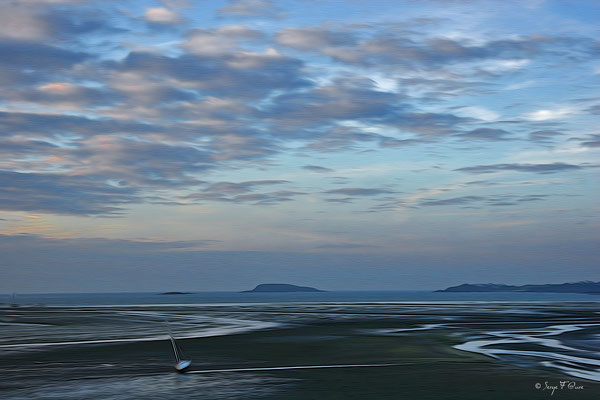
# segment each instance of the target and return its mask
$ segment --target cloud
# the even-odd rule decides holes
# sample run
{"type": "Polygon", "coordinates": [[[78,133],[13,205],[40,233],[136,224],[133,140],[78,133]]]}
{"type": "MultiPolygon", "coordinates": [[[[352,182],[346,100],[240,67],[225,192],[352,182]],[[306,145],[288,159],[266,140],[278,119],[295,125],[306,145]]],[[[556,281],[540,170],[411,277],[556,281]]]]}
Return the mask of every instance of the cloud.
{"type": "Polygon", "coordinates": [[[356,39],[352,33],[344,32],[337,32],[316,27],[307,27],[305,28],[285,28],[276,35],[276,39],[279,44],[296,49],[303,50],[307,50],[324,49],[337,46],[341,46],[356,45],[356,39]]]}
{"type": "Polygon", "coordinates": [[[0,248],[5,250],[14,246],[18,246],[22,249],[45,249],[46,251],[53,249],[60,251],[78,249],[77,251],[83,253],[90,252],[97,253],[108,252],[121,255],[132,254],[137,254],[140,252],[146,252],[151,254],[162,253],[167,253],[184,250],[193,251],[199,248],[205,248],[219,241],[217,240],[196,240],[174,241],[166,241],[147,239],[130,240],[126,239],[90,238],[63,238],[59,239],[31,234],[20,234],[10,235],[0,234],[0,248]]]}
{"type": "MultiPolygon", "coordinates": [[[[47,155],[58,149],[57,145],[41,140],[35,140],[20,138],[7,138],[0,141],[0,155],[2,155],[3,163],[16,157],[21,157],[24,155],[47,155]]],[[[0,161],[0,166],[2,162],[0,161]]]]}
{"type": "Polygon", "coordinates": [[[584,168],[583,166],[557,162],[556,163],[542,164],[505,164],[481,165],[456,169],[454,170],[457,171],[479,174],[480,173],[491,173],[503,171],[528,172],[533,173],[546,174],[578,170],[584,168]]]}
{"type": "MultiPolygon", "coordinates": [[[[304,132],[303,139],[308,140],[308,144],[303,148],[308,150],[321,152],[344,151],[354,149],[356,143],[365,142],[375,142],[379,140],[383,140],[385,137],[376,134],[363,132],[359,129],[355,129],[341,126],[336,126],[327,131],[323,132],[310,130],[304,132]]],[[[323,121],[323,124],[333,124],[335,121],[323,121]]]]}
{"type": "Polygon", "coordinates": [[[57,174],[23,173],[8,171],[0,171],[0,209],[7,211],[23,211],[71,215],[84,215],[117,214],[122,211],[121,205],[142,202],[139,191],[133,187],[120,187],[107,183],[105,179],[96,177],[74,176],[68,176],[57,174]]]}
{"type": "MultiPolygon", "coordinates": [[[[486,64],[499,66],[502,73],[535,64],[538,57],[553,51],[562,56],[570,42],[573,54],[589,51],[589,40],[556,36],[499,36],[474,40],[444,37],[427,30],[411,30],[415,22],[346,25],[335,23],[317,26],[308,23],[275,31],[262,23],[204,26],[200,29],[152,31],[144,28],[143,21],[168,25],[182,20],[172,2],[126,10],[92,6],[84,2],[68,9],[42,2],[29,3],[15,8],[13,25],[9,13],[0,16],[0,52],[11,56],[0,59],[0,81],[3,85],[2,101],[6,106],[0,113],[2,168],[21,173],[78,176],[83,189],[84,180],[134,190],[136,202],[161,197],[168,203],[170,195],[158,196],[157,191],[175,189],[200,195],[187,200],[208,200],[250,203],[288,201],[303,192],[267,191],[267,187],[246,182],[204,183],[204,175],[216,169],[237,169],[260,164],[266,169],[272,155],[293,151],[298,154],[383,148],[398,152],[433,151],[436,144],[452,138],[481,141],[508,140],[511,132],[476,124],[497,119],[499,115],[481,105],[464,107],[465,93],[497,93],[502,83],[483,82],[489,74],[468,75],[486,64]],[[453,68],[460,63],[467,69],[453,68]]],[[[237,17],[276,16],[279,12],[273,1],[231,1],[218,11],[220,16],[237,17]]],[[[463,168],[463,172],[502,170],[557,172],[566,168],[534,167],[529,164],[497,164],[463,168]]],[[[529,133],[531,141],[541,144],[555,135],[542,130],[529,133]]],[[[355,196],[377,195],[374,188],[371,192],[337,193],[345,199],[327,199],[337,203],[355,196]]],[[[333,170],[318,165],[304,165],[303,170],[327,173],[333,170]]],[[[591,137],[583,146],[595,146],[591,137]]],[[[195,18],[193,11],[185,18],[195,18]]]]}
{"type": "Polygon", "coordinates": [[[468,204],[474,202],[478,202],[486,199],[485,197],[479,196],[462,196],[464,197],[459,197],[447,199],[439,200],[431,200],[423,201],[419,204],[422,206],[436,206],[457,205],[468,204]]]}
{"type": "Polygon", "coordinates": [[[81,116],[54,114],[28,113],[18,112],[0,112],[0,128],[8,134],[42,137],[48,138],[61,136],[66,137],[70,136],[79,137],[84,137],[105,134],[137,134],[162,132],[164,128],[156,125],[131,121],[122,121],[110,119],[93,119],[81,116]]]}
{"type": "Polygon", "coordinates": [[[462,116],[479,119],[485,121],[493,121],[497,120],[500,116],[500,114],[482,107],[478,106],[471,106],[467,107],[460,107],[457,111],[458,116],[462,116]]]}
{"type": "Polygon", "coordinates": [[[6,168],[12,168],[34,172],[54,172],[59,171],[88,175],[103,174],[109,179],[126,181],[131,185],[152,189],[159,187],[178,187],[197,184],[198,180],[194,175],[215,168],[233,160],[253,161],[264,158],[279,151],[272,141],[248,129],[238,128],[231,123],[222,129],[209,129],[204,125],[184,124],[162,125],[111,119],[93,119],[77,116],[22,113],[0,113],[0,129],[6,133],[2,143],[15,152],[6,152],[2,165],[6,168]]]}
{"type": "Polygon", "coordinates": [[[27,7],[20,6],[16,3],[7,2],[0,7],[0,37],[4,37],[23,40],[35,40],[43,37],[47,30],[42,22],[39,14],[27,7]]]}
{"type": "Polygon", "coordinates": [[[325,199],[326,202],[331,203],[344,204],[348,204],[352,203],[354,199],[350,197],[346,197],[348,198],[339,198],[325,199]]]}
{"type": "Polygon", "coordinates": [[[518,199],[516,200],[519,202],[523,202],[538,201],[543,200],[548,197],[550,196],[548,195],[533,194],[529,195],[522,196],[518,199]]]}
{"type": "Polygon", "coordinates": [[[277,35],[278,44],[299,50],[316,52],[329,57],[339,62],[371,66],[393,66],[397,68],[418,68],[433,69],[461,63],[488,61],[486,73],[503,73],[513,71],[529,64],[534,57],[549,52],[561,52],[567,54],[592,54],[594,44],[590,40],[569,37],[536,35],[505,38],[476,43],[463,39],[424,35],[397,29],[367,29],[348,26],[336,29],[330,28],[286,28],[277,35]]]}
{"type": "Polygon", "coordinates": [[[551,109],[543,109],[521,115],[523,119],[531,121],[543,121],[564,118],[576,113],[576,110],[570,107],[561,107],[563,108],[551,109]]]}
{"type": "Polygon", "coordinates": [[[376,88],[375,82],[370,79],[355,77],[343,77],[335,80],[331,83],[305,90],[290,91],[272,98],[268,104],[261,108],[257,116],[270,125],[272,131],[285,132],[287,137],[307,141],[307,149],[321,151],[347,150],[352,149],[354,144],[360,142],[375,142],[384,147],[395,147],[422,142],[416,139],[399,139],[374,132],[368,128],[376,124],[378,128],[384,128],[391,132],[408,132],[425,137],[444,135],[454,133],[457,124],[472,120],[455,116],[451,114],[414,112],[411,106],[404,102],[407,98],[396,93],[384,92],[376,88]]]}
{"type": "Polygon", "coordinates": [[[121,61],[106,63],[106,67],[117,72],[123,72],[134,73],[145,81],[150,82],[161,80],[178,84],[187,91],[193,90],[204,96],[233,97],[238,99],[261,98],[276,90],[288,91],[297,88],[307,87],[313,84],[305,78],[301,69],[303,65],[301,61],[273,52],[258,53],[248,52],[223,52],[216,47],[214,51],[220,54],[200,55],[184,54],[174,57],[165,56],[141,51],[132,52],[121,61]]]}
{"type": "Polygon", "coordinates": [[[5,171],[4,178],[8,181],[12,179],[23,184],[10,189],[10,184],[5,184],[5,209],[40,211],[55,213],[91,215],[116,212],[112,205],[131,202],[153,201],[151,196],[157,191],[173,188],[192,188],[203,183],[197,175],[217,166],[220,160],[216,160],[213,152],[182,144],[178,145],[127,139],[104,135],[98,135],[74,141],[67,146],[59,145],[40,140],[30,140],[14,138],[2,140],[3,149],[0,153],[4,159],[0,166],[21,171],[28,170],[30,174],[10,173],[5,171]],[[28,197],[28,201],[17,201],[21,196],[28,197]],[[11,193],[15,195],[13,200],[8,199],[11,193]],[[74,200],[78,196],[82,199],[79,203],[74,200]],[[40,200],[48,199],[48,203],[40,200]]]}
{"type": "Polygon", "coordinates": [[[248,192],[252,191],[255,187],[259,186],[272,185],[278,185],[282,184],[289,183],[289,181],[281,180],[259,180],[255,181],[248,181],[235,183],[231,182],[219,182],[211,184],[207,189],[207,191],[212,192],[217,192],[221,194],[236,194],[248,192]]]}
{"type": "MultiPolygon", "coordinates": [[[[455,256],[457,266],[488,256],[499,270],[509,264],[495,253],[530,259],[535,247],[561,249],[550,256],[573,254],[562,239],[579,240],[590,232],[581,229],[590,192],[582,179],[569,180],[569,198],[550,193],[569,178],[533,179],[544,174],[592,171],[593,153],[600,140],[588,118],[599,112],[589,77],[597,65],[598,43],[587,20],[575,25],[546,7],[535,17],[498,17],[482,6],[478,13],[461,1],[440,14],[424,2],[393,2],[364,15],[355,14],[357,1],[320,11],[315,2],[227,1],[212,4],[179,0],[128,3],[50,0],[12,0],[0,2],[0,133],[0,208],[4,211],[104,217],[131,215],[118,223],[95,224],[96,219],[50,217],[59,235],[85,235],[101,231],[111,235],[132,235],[161,221],[139,221],[141,215],[160,209],[167,221],[170,212],[186,216],[218,210],[212,217],[265,228],[249,234],[226,228],[218,234],[231,239],[223,248],[311,250],[316,246],[349,246],[364,242],[383,245],[372,254],[422,252],[433,266],[448,254],[474,250],[472,260],[455,256]],[[479,246],[461,247],[459,238],[416,231],[432,224],[451,231],[458,222],[474,227],[468,239],[476,239],[487,218],[502,221],[502,215],[537,215],[549,228],[540,235],[511,236],[479,246]],[[306,217],[324,216],[331,210],[347,237],[313,235],[323,221],[304,222],[306,217]],[[421,236],[405,246],[368,239],[374,231],[392,237],[399,223],[421,236]],[[371,226],[353,233],[358,212],[392,211],[394,216],[368,219],[371,226]],[[279,234],[282,218],[297,222],[304,239],[289,239],[279,234]],[[285,16],[280,7],[295,14],[288,22],[264,20],[285,16]],[[251,211],[257,206],[273,206],[275,212],[251,211]],[[573,101],[553,104],[550,94],[573,101]],[[418,13],[432,19],[405,20],[418,13]],[[503,249],[521,245],[518,255],[503,249]],[[515,181],[518,172],[532,174],[515,181]],[[491,181],[466,184],[482,177],[491,181]],[[347,178],[333,178],[333,169],[347,178]],[[520,145],[528,152],[514,155],[520,145]],[[549,144],[565,142],[550,151],[549,144]],[[466,212],[466,207],[488,209],[466,212]],[[522,89],[534,81],[535,89],[522,89]]],[[[233,261],[243,274],[250,258],[266,259],[243,253],[216,264],[188,257],[180,275],[189,281],[189,271],[199,265],[227,266],[233,261]]],[[[138,254],[116,265],[133,264],[131,276],[139,276],[139,258],[156,247],[120,241],[113,249],[137,248],[138,254]]],[[[116,256],[108,262],[99,256],[97,265],[70,261],[66,265],[88,265],[77,284],[90,282],[89,275],[115,267],[116,256]]],[[[289,260],[296,267],[322,264],[296,255],[273,259],[268,273],[278,272],[289,260]]],[[[55,258],[40,250],[40,259],[56,259],[57,270],[83,242],[71,242],[71,247],[55,258]]],[[[165,255],[163,282],[179,263],[165,255]]],[[[389,269],[397,272],[397,265],[422,265],[421,260],[392,260],[389,269]]],[[[21,266],[27,251],[15,247],[15,265],[21,266]]],[[[165,252],[174,252],[179,245],[164,245],[165,252]]],[[[104,258],[111,249],[98,242],[104,258]]],[[[335,275],[348,266],[340,260],[335,275]]],[[[365,264],[352,259],[358,272],[365,264]]],[[[187,249],[202,243],[180,243],[187,249]]],[[[163,263],[148,257],[152,267],[163,263]]]]}
{"type": "MultiPolygon", "coordinates": [[[[437,99],[452,98],[458,95],[479,94],[483,88],[489,87],[489,83],[481,81],[468,80],[457,75],[449,75],[454,79],[450,79],[444,74],[440,74],[439,77],[435,77],[430,74],[419,74],[415,77],[407,78],[398,78],[396,81],[401,89],[405,90],[412,95],[426,102],[437,99]]],[[[495,112],[480,106],[470,106],[466,107],[455,107],[456,113],[464,117],[473,118],[490,121],[494,120],[500,116],[495,112]]]]}
{"type": "Polygon", "coordinates": [[[256,180],[258,181],[232,182],[218,182],[208,185],[199,192],[194,193],[181,197],[184,199],[198,202],[209,201],[236,203],[251,203],[257,205],[267,205],[290,201],[296,196],[307,194],[303,192],[289,191],[283,190],[271,192],[252,193],[259,187],[286,184],[291,182],[283,180],[256,180]]]}
{"type": "Polygon", "coordinates": [[[142,17],[147,21],[152,23],[161,24],[175,24],[181,22],[181,16],[176,12],[167,8],[161,7],[157,7],[153,8],[148,8],[142,17]]]}
{"type": "Polygon", "coordinates": [[[280,18],[284,16],[283,11],[278,7],[274,5],[272,1],[266,0],[229,0],[229,5],[218,9],[218,15],[225,16],[243,18],[280,18]]]}
{"type": "Polygon", "coordinates": [[[521,68],[530,64],[532,60],[526,59],[505,59],[503,60],[494,60],[484,64],[481,69],[487,72],[494,73],[500,73],[508,71],[517,70],[521,68]]]}
{"type": "Polygon", "coordinates": [[[356,196],[374,196],[382,194],[393,194],[398,192],[387,189],[377,188],[342,188],[338,189],[334,189],[323,192],[323,193],[331,195],[356,196]]]}
{"type": "Polygon", "coordinates": [[[504,87],[504,90],[517,90],[527,88],[534,86],[539,83],[534,80],[526,80],[528,81],[518,82],[513,84],[507,85],[509,86],[504,87]]]}
{"type": "Polygon", "coordinates": [[[241,194],[227,197],[217,192],[211,192],[197,193],[190,196],[185,197],[196,202],[212,201],[234,203],[250,203],[254,205],[268,205],[291,201],[297,196],[307,194],[303,192],[289,191],[274,191],[276,192],[255,193],[241,194]]]}
{"type": "Polygon", "coordinates": [[[468,122],[469,119],[459,117],[453,114],[433,113],[409,113],[400,116],[395,120],[388,121],[391,125],[407,131],[416,133],[426,137],[445,135],[454,133],[455,127],[462,122],[468,122]]]}
{"type": "Polygon", "coordinates": [[[275,191],[277,192],[261,193],[241,195],[233,197],[233,202],[252,202],[256,205],[268,205],[275,204],[283,202],[293,201],[295,196],[307,194],[303,192],[289,191],[275,191]]]}
{"type": "Polygon", "coordinates": [[[397,139],[389,137],[381,137],[379,144],[382,147],[386,147],[390,148],[407,146],[412,145],[423,143],[427,143],[427,141],[419,139],[397,139]]]}
{"type": "Polygon", "coordinates": [[[37,86],[23,86],[19,88],[6,88],[3,98],[16,102],[26,102],[37,105],[43,105],[64,110],[65,109],[80,111],[87,107],[100,106],[109,106],[124,99],[118,92],[102,87],[88,87],[67,82],[51,81],[37,86]]]}
{"type": "Polygon", "coordinates": [[[182,43],[182,47],[191,53],[198,55],[211,56],[218,56],[226,54],[230,54],[242,51],[240,45],[246,42],[256,41],[263,38],[263,34],[260,31],[254,30],[242,25],[230,25],[211,30],[197,29],[188,32],[186,41],[182,43]]]}
{"type": "Polygon", "coordinates": [[[75,65],[88,59],[92,56],[84,52],[72,51],[49,45],[29,41],[4,39],[0,41],[0,54],[11,55],[8,57],[0,57],[0,83],[7,85],[11,85],[21,82],[38,82],[46,77],[52,77],[59,73],[63,73],[75,65]]]}
{"type": "Polygon", "coordinates": [[[13,187],[8,183],[4,185],[5,195],[3,202],[5,209],[39,211],[70,214],[98,214],[114,212],[113,204],[143,201],[154,191],[170,188],[191,188],[204,182],[197,178],[198,174],[216,167],[219,162],[211,151],[201,150],[189,145],[172,145],[99,135],[74,143],[70,146],[60,146],[40,140],[11,139],[2,141],[6,148],[3,166],[32,172],[27,174],[3,172],[5,181],[15,180],[18,185],[13,187]],[[18,201],[22,197],[29,197],[28,201],[18,201]],[[24,154],[30,154],[30,159],[23,158],[24,154]],[[79,196],[81,201],[72,200],[79,196]],[[11,192],[15,197],[10,199],[11,192]]]}
{"type": "Polygon", "coordinates": [[[114,26],[110,18],[103,10],[97,9],[91,10],[83,8],[73,7],[67,12],[60,7],[56,7],[58,2],[51,3],[46,1],[28,2],[7,1],[0,5],[0,38],[6,38],[27,41],[58,40],[63,41],[78,42],[84,34],[99,33],[108,34],[126,32],[124,28],[114,26]]]}
{"type": "Polygon", "coordinates": [[[510,139],[511,133],[501,129],[483,128],[479,128],[463,133],[454,135],[463,139],[472,140],[500,141],[510,139]]]}
{"type": "Polygon", "coordinates": [[[309,142],[306,148],[319,151],[346,150],[351,149],[356,142],[378,142],[383,147],[392,147],[417,143],[412,139],[397,139],[372,132],[364,128],[375,124],[387,128],[392,132],[399,130],[425,136],[443,135],[453,133],[456,125],[469,119],[457,117],[451,114],[431,113],[415,113],[410,106],[403,102],[408,99],[400,94],[378,90],[374,81],[370,79],[354,77],[337,78],[333,83],[306,90],[285,93],[273,98],[271,102],[260,111],[259,116],[272,125],[274,130],[284,132],[291,137],[309,142]]]}
{"type": "Polygon", "coordinates": [[[560,132],[552,130],[540,130],[536,131],[530,132],[528,136],[530,140],[534,142],[545,143],[552,141],[554,138],[563,134],[560,132]]]}
{"type": "Polygon", "coordinates": [[[485,196],[480,196],[474,195],[435,200],[425,200],[419,203],[420,206],[442,206],[465,205],[469,205],[473,203],[478,203],[485,202],[489,206],[515,206],[522,203],[545,200],[549,195],[536,194],[526,195],[503,194],[505,195],[485,196]]]}
{"type": "Polygon", "coordinates": [[[596,147],[600,147],[600,134],[591,134],[585,141],[581,142],[582,146],[596,148],[596,147]]]}
{"type": "Polygon", "coordinates": [[[380,246],[362,244],[348,243],[332,243],[330,244],[325,244],[315,247],[315,249],[352,249],[369,248],[373,248],[378,247],[380,246]]]}
{"type": "Polygon", "coordinates": [[[112,179],[120,181],[127,185],[132,185],[152,189],[193,186],[201,182],[194,174],[214,168],[216,164],[213,154],[209,151],[198,149],[189,145],[168,145],[163,143],[124,139],[107,136],[97,136],[82,143],[81,147],[67,152],[66,156],[71,157],[72,167],[78,174],[93,175],[102,175],[112,179]]]}
{"type": "Polygon", "coordinates": [[[264,111],[265,117],[281,124],[285,127],[319,124],[330,124],[335,121],[344,120],[373,120],[392,119],[394,112],[399,109],[396,103],[399,99],[398,95],[375,90],[373,81],[368,79],[338,79],[331,85],[318,87],[311,90],[297,93],[289,93],[278,96],[273,100],[273,105],[264,111]]]}
{"type": "Polygon", "coordinates": [[[495,229],[498,228],[512,227],[519,226],[524,226],[534,224],[536,223],[536,221],[530,220],[514,220],[512,221],[505,221],[487,224],[486,227],[495,229]]]}
{"type": "Polygon", "coordinates": [[[112,34],[127,33],[128,29],[116,25],[111,14],[99,9],[78,9],[67,12],[59,8],[51,8],[40,14],[41,19],[40,23],[46,27],[45,39],[51,36],[61,41],[72,42],[78,42],[84,46],[86,35],[97,34],[105,35],[105,39],[109,39],[112,34]]]}
{"type": "Polygon", "coordinates": [[[325,167],[314,165],[306,165],[301,167],[304,169],[307,170],[314,172],[323,173],[333,172],[334,170],[325,167]]]}

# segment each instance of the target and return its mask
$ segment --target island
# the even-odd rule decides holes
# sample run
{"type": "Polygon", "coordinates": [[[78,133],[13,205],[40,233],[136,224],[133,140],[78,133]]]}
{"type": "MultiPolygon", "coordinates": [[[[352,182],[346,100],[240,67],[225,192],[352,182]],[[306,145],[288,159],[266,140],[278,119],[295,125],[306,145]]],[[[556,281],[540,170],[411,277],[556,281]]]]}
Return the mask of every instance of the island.
{"type": "Polygon", "coordinates": [[[161,295],[180,295],[191,294],[191,292],[187,292],[171,291],[172,292],[168,292],[158,293],[161,295]]]}
{"type": "Polygon", "coordinates": [[[600,294],[600,282],[583,281],[579,282],[556,284],[531,284],[519,286],[512,285],[496,284],[489,283],[487,284],[463,284],[436,291],[437,292],[541,292],[566,293],[600,294]]]}
{"type": "Polygon", "coordinates": [[[242,293],[252,293],[263,292],[261,293],[270,292],[325,292],[325,291],[310,287],[299,286],[288,284],[274,284],[259,284],[253,290],[242,291],[242,293]]]}

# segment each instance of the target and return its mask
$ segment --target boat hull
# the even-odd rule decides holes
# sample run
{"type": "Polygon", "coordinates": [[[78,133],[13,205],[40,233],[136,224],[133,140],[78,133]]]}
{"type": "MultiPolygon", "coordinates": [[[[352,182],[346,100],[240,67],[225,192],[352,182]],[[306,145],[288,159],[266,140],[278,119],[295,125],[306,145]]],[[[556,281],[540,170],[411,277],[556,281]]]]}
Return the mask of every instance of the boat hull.
{"type": "Polygon", "coordinates": [[[191,364],[191,360],[182,360],[175,365],[175,369],[179,372],[181,373],[186,371],[190,366],[191,364]]]}

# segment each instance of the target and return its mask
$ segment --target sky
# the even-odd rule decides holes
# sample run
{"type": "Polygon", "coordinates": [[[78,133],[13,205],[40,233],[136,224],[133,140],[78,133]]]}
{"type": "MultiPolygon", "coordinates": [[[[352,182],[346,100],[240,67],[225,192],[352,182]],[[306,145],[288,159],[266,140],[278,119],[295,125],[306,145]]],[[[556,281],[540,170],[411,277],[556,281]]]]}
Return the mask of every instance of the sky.
{"type": "Polygon", "coordinates": [[[0,292],[118,292],[174,290],[209,291],[245,290],[261,283],[289,283],[331,290],[430,290],[463,283],[555,283],[600,279],[599,210],[600,94],[600,2],[571,0],[468,1],[402,0],[343,1],[321,0],[164,0],[160,1],[4,0],[0,6],[0,292]]]}

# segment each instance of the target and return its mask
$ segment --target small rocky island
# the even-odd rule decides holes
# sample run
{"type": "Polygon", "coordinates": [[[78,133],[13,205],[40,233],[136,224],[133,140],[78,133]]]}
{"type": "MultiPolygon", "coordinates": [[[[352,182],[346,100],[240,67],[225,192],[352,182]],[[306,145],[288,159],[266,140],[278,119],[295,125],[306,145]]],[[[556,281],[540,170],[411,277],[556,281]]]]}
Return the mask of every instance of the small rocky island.
{"type": "Polygon", "coordinates": [[[161,295],[180,295],[191,294],[191,292],[187,292],[171,291],[172,292],[168,292],[158,293],[161,295]]]}
{"type": "Polygon", "coordinates": [[[323,292],[325,291],[310,287],[299,286],[288,284],[260,284],[251,290],[243,291],[241,293],[255,293],[259,292],[263,293],[270,292],[323,292]]]}
{"type": "Polygon", "coordinates": [[[600,294],[600,282],[582,281],[584,282],[580,282],[557,284],[546,284],[536,285],[532,284],[519,286],[499,284],[494,284],[490,283],[486,284],[464,284],[447,288],[443,290],[438,290],[435,292],[541,292],[566,293],[600,294]]]}

